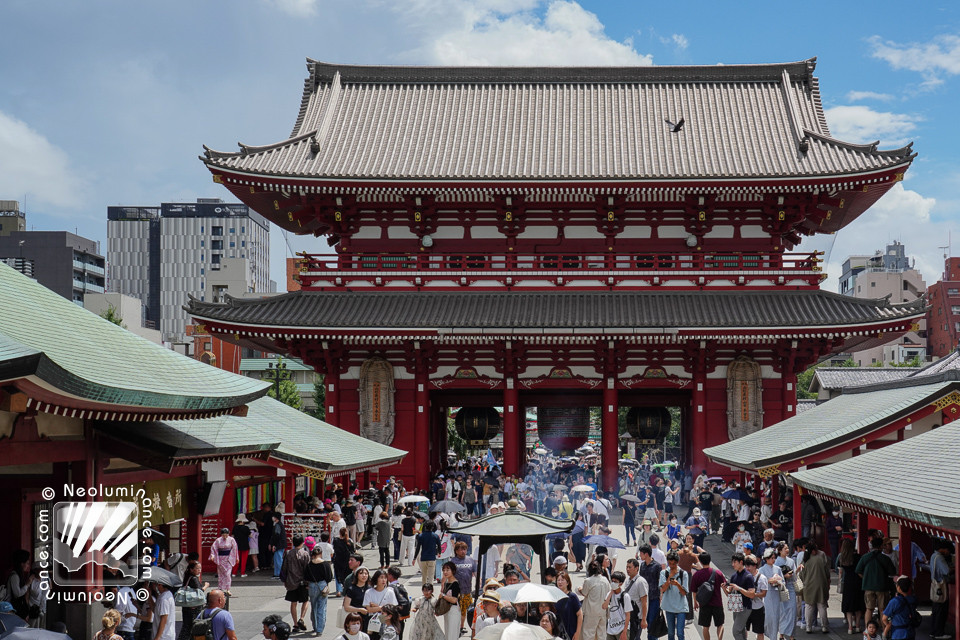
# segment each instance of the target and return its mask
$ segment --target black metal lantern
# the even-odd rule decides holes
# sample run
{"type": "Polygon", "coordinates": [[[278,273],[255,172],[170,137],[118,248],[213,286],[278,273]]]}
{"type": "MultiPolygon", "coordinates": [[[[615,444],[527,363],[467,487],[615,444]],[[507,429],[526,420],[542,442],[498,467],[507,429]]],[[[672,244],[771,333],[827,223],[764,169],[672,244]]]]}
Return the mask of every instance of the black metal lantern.
{"type": "Polygon", "coordinates": [[[482,445],[499,434],[502,422],[500,414],[497,410],[491,407],[463,407],[457,413],[454,420],[457,433],[472,445],[482,445]]]}
{"type": "Polygon", "coordinates": [[[625,425],[627,433],[631,436],[643,441],[658,441],[663,439],[670,433],[672,418],[668,409],[664,407],[633,407],[628,412],[625,418],[625,425]]]}

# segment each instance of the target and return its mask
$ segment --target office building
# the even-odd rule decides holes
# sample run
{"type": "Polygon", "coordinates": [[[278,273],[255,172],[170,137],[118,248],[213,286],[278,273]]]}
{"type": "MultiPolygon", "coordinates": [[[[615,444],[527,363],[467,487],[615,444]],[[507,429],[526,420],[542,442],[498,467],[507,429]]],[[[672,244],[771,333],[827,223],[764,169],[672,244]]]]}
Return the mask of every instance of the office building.
{"type": "Polygon", "coordinates": [[[930,306],[927,312],[928,346],[930,354],[933,358],[941,358],[947,356],[960,345],[960,257],[945,257],[944,272],[941,280],[931,285],[927,292],[927,301],[930,306]]]}
{"type": "Polygon", "coordinates": [[[219,199],[199,199],[194,203],[163,203],[158,206],[108,206],[108,290],[140,298],[144,305],[146,318],[158,326],[165,342],[187,343],[186,328],[190,321],[183,308],[190,295],[205,300],[208,276],[220,271],[225,259],[244,259],[249,292],[266,293],[271,290],[269,275],[269,228],[265,219],[242,204],[228,204],[219,199]]]}
{"type": "Polygon", "coordinates": [[[18,201],[12,200],[0,200],[0,237],[7,236],[16,231],[26,231],[26,218],[25,213],[20,211],[18,201]]]}
{"type": "MultiPolygon", "coordinates": [[[[64,231],[30,231],[20,230],[26,225],[16,222],[19,229],[0,235],[0,261],[10,266],[64,297],[82,306],[86,293],[103,293],[105,282],[105,266],[98,242],[64,231]]],[[[1,216],[0,221],[4,223],[18,216],[1,216]]]]}
{"type": "MultiPolygon", "coordinates": [[[[874,255],[849,256],[843,265],[843,272],[840,279],[840,294],[863,299],[881,299],[889,297],[889,303],[902,303],[916,300],[925,294],[926,286],[921,274],[914,268],[912,259],[906,254],[904,245],[897,240],[887,245],[884,252],[877,251],[874,255]]],[[[920,320],[912,330],[886,344],[848,354],[858,366],[881,365],[901,365],[917,358],[924,361],[927,355],[926,344],[926,320],[920,320]]]]}

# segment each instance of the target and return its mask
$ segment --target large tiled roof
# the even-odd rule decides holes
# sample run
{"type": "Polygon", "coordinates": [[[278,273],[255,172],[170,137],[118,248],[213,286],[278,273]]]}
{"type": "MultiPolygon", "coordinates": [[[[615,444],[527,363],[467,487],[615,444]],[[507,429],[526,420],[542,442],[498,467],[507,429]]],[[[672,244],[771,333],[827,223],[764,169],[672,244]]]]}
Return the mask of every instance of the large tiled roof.
{"type": "MultiPolygon", "coordinates": [[[[957,453],[960,449],[960,423],[954,422],[925,433],[855,457],[832,464],[791,474],[793,481],[808,490],[864,507],[877,512],[890,514],[933,527],[954,532],[960,532],[960,467],[957,463],[957,453]]],[[[827,404],[834,406],[835,399],[827,404]]]]}
{"type": "Polygon", "coordinates": [[[762,430],[727,443],[705,449],[704,454],[719,463],[746,470],[754,470],[798,460],[860,437],[909,414],[960,387],[960,373],[949,372],[941,375],[909,382],[902,380],[885,383],[878,388],[849,389],[840,396],[762,430]]]}
{"type": "Polygon", "coordinates": [[[875,144],[859,145],[833,140],[826,124],[813,60],[781,64],[660,67],[397,67],[336,65],[310,61],[300,111],[290,138],[264,147],[241,145],[241,152],[228,153],[210,150],[201,158],[211,169],[296,178],[418,180],[566,180],[575,179],[630,180],[830,176],[877,170],[908,163],[914,155],[909,147],[879,152],[875,144]],[[682,131],[674,133],[665,121],[682,119],[686,120],[682,131]]]}
{"type": "Polygon", "coordinates": [[[811,381],[810,391],[815,391],[819,388],[826,389],[834,389],[878,383],[905,378],[918,371],[920,367],[893,367],[889,368],[867,367],[821,367],[816,369],[814,377],[811,381]]]}
{"type": "Polygon", "coordinates": [[[428,330],[450,328],[748,328],[860,325],[918,316],[924,312],[922,301],[891,305],[886,299],[865,300],[823,291],[731,292],[428,292],[314,292],[301,290],[283,295],[257,299],[229,299],[223,303],[208,303],[192,299],[186,308],[197,319],[248,326],[315,329],[336,328],[404,328],[428,330]]]}
{"type": "Polygon", "coordinates": [[[955,349],[952,353],[911,372],[910,377],[922,377],[939,374],[951,370],[956,370],[960,369],[960,349],[955,349]]]}
{"type": "MultiPolygon", "coordinates": [[[[332,473],[340,471],[379,467],[398,462],[406,455],[406,451],[377,443],[338,428],[271,398],[263,397],[250,403],[245,417],[228,415],[198,420],[177,420],[160,422],[124,424],[117,435],[141,443],[153,443],[186,458],[207,451],[269,451],[272,458],[332,473]]],[[[116,433],[116,426],[105,424],[104,429],[116,433]]]]}
{"type": "Polygon", "coordinates": [[[269,387],[267,383],[225,372],[152,343],[74,304],[4,264],[0,264],[0,381],[32,377],[55,389],[57,393],[101,405],[162,411],[216,411],[237,407],[264,394],[269,387]]]}

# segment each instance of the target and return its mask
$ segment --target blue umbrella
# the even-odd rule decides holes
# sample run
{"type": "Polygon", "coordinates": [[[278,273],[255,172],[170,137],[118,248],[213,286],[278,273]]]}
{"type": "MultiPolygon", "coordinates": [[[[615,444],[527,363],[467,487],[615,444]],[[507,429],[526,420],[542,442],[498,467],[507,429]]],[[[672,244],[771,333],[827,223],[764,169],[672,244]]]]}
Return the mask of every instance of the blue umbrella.
{"type": "Polygon", "coordinates": [[[583,543],[591,545],[603,546],[609,549],[613,548],[616,549],[624,549],[626,548],[624,544],[618,540],[610,536],[604,535],[591,535],[583,538],[583,543]]]}
{"type": "Polygon", "coordinates": [[[54,632],[37,628],[21,627],[17,627],[13,629],[0,634],[0,638],[7,640],[70,640],[66,634],[54,632]]]}
{"type": "Polygon", "coordinates": [[[557,539],[566,539],[569,534],[565,532],[557,532],[555,533],[546,534],[545,538],[548,540],[557,539]]]}
{"type": "Polygon", "coordinates": [[[732,499],[742,501],[747,501],[750,497],[744,490],[738,489],[730,489],[726,491],[721,494],[723,498],[728,499],[732,499]]]}
{"type": "Polygon", "coordinates": [[[0,614],[0,633],[10,631],[18,627],[27,627],[28,625],[26,621],[13,613],[5,612],[0,614]]]}

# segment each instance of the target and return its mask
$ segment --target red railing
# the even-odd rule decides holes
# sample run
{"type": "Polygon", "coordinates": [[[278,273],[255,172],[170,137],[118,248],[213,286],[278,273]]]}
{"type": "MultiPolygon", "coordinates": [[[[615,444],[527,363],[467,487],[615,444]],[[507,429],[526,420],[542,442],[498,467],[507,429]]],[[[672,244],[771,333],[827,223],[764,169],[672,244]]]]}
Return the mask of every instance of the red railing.
{"type": "Polygon", "coordinates": [[[413,286],[429,286],[430,281],[455,281],[462,285],[485,279],[497,280],[510,287],[524,280],[550,280],[562,285],[578,281],[602,279],[606,286],[613,286],[625,280],[640,279],[659,285],[664,281],[691,280],[692,284],[701,285],[719,280],[729,280],[735,285],[744,285],[757,280],[769,280],[776,284],[798,280],[815,287],[823,278],[819,253],[720,253],[699,252],[682,254],[646,253],[575,254],[567,253],[545,254],[354,254],[334,256],[301,254],[298,277],[305,288],[348,286],[350,281],[368,281],[376,286],[398,281],[409,282],[413,286]]]}

